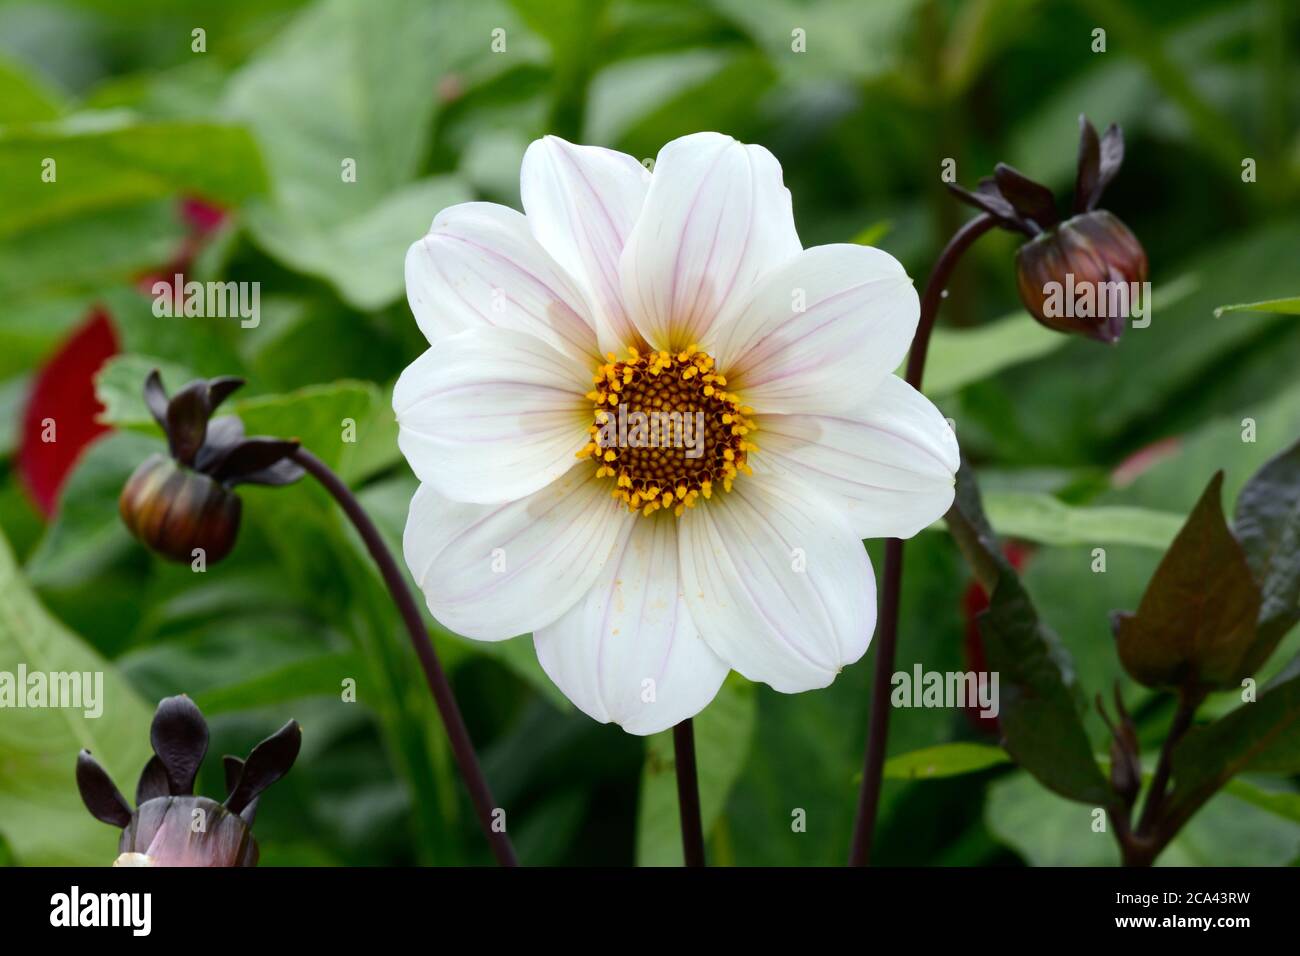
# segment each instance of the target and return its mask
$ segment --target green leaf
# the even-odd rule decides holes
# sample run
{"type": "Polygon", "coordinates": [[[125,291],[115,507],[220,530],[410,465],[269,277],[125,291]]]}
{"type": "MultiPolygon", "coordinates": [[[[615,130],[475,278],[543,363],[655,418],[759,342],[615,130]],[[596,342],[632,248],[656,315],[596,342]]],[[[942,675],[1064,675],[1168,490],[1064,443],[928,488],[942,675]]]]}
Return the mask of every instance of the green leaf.
{"type": "Polygon", "coordinates": [[[927,394],[938,396],[951,393],[1003,370],[1052,352],[1064,345],[1068,340],[1066,336],[1052,331],[1037,323],[1025,312],[1019,312],[969,330],[936,329],[930,342],[924,383],[927,394]]]}
{"type": "Polygon", "coordinates": [[[591,142],[604,143],[620,143],[637,123],[670,103],[707,84],[738,57],[734,51],[722,49],[694,48],[672,51],[611,64],[598,72],[591,82],[584,138],[591,142]]]}
{"type": "Polygon", "coordinates": [[[108,435],[95,442],[79,460],[61,494],[58,511],[26,564],[25,572],[36,587],[74,586],[102,572],[132,547],[132,538],[119,517],[118,500],[129,476],[149,455],[161,450],[160,442],[137,434],[123,432],[108,435]]]}
{"type": "Polygon", "coordinates": [[[296,270],[330,281],[345,301],[360,309],[377,309],[400,297],[404,288],[403,264],[408,247],[426,233],[435,215],[443,209],[473,198],[465,184],[452,176],[437,176],[400,187],[354,217],[323,224],[303,221],[264,205],[250,211],[249,226],[260,244],[274,257],[296,270]]]}
{"type": "Polygon", "coordinates": [[[1300,677],[1293,677],[1271,687],[1256,700],[1244,703],[1228,715],[1209,725],[1193,728],[1174,749],[1172,756],[1173,788],[1164,805],[1171,828],[1191,818],[1207,800],[1237,774],[1247,771],[1290,774],[1300,771],[1300,677]]]}
{"type": "Polygon", "coordinates": [[[850,241],[856,244],[874,246],[889,234],[894,225],[891,220],[883,219],[869,225],[856,234],[850,241]]]}
{"type": "Polygon", "coordinates": [[[1295,440],[1300,433],[1300,384],[1288,387],[1274,398],[1252,402],[1235,414],[1224,414],[1200,424],[1186,436],[1168,444],[1166,454],[1156,456],[1156,460],[1129,485],[1106,493],[1102,498],[1105,503],[1128,504],[1163,510],[1190,511],[1204,491],[1204,477],[1231,462],[1224,481],[1225,499],[1235,500],[1250,477],[1295,440]]]}
{"type": "Polygon", "coordinates": [[[1292,790],[1267,789],[1255,783],[1242,778],[1236,778],[1229,781],[1223,790],[1247,802],[1293,822],[1300,823],[1300,794],[1292,790]]]}
{"type": "Polygon", "coordinates": [[[217,687],[195,696],[195,703],[208,715],[267,706],[305,697],[318,695],[338,698],[342,692],[342,681],[347,678],[357,679],[366,667],[355,652],[347,651],[308,657],[237,683],[217,687]]]}
{"type": "Polygon", "coordinates": [[[152,370],[158,369],[167,395],[173,395],[189,382],[200,377],[189,369],[151,356],[127,353],[115,356],[105,363],[95,377],[96,397],[104,409],[98,417],[99,422],[118,428],[141,430],[153,434],[162,434],[143,400],[143,384],[152,370]]]}
{"type": "Polygon", "coordinates": [[[1073,666],[1058,639],[1041,620],[1011,564],[1005,559],[984,515],[977,486],[969,466],[964,462],[958,474],[956,500],[947,518],[952,534],[990,598],[989,607],[977,619],[989,671],[1000,675],[1000,711],[998,717],[1004,745],[1014,760],[1050,789],[1072,800],[1099,805],[1109,805],[1116,799],[1098,767],[1076,706],[1073,666]]]}
{"type": "Polygon", "coordinates": [[[207,122],[140,122],[115,114],[98,114],[52,123],[0,130],[0,237],[67,217],[187,191],[224,204],[236,204],[265,187],[258,149],[246,129],[207,122]],[[45,160],[54,159],[55,181],[42,181],[45,160]]]}
{"type": "Polygon", "coordinates": [[[1300,441],[1273,458],[1249,479],[1238,496],[1234,519],[1234,533],[1241,545],[1262,596],[1258,619],[1258,636],[1243,669],[1250,672],[1267,660],[1281,639],[1300,619],[1300,441]]]}
{"type": "Polygon", "coordinates": [[[125,792],[130,792],[149,755],[149,727],[152,713],[109,663],[45,612],[21,577],[7,543],[0,536],[0,673],[15,675],[21,663],[29,673],[71,672],[102,675],[101,714],[93,719],[84,715],[85,708],[55,707],[5,708],[0,730],[0,832],[22,865],[108,865],[114,858],[119,831],[92,818],[82,804],[74,778],[76,755],[83,748],[89,749],[125,792]]]}
{"type": "Polygon", "coordinates": [[[1261,596],[1241,547],[1226,525],[1221,502],[1223,473],[1217,472],[1157,568],[1135,614],[1121,613],[1114,616],[1119,656],[1128,673],[1148,687],[1192,688],[1234,686],[1253,669],[1250,665],[1261,596]]]}
{"type": "Polygon", "coordinates": [[[1279,314],[1300,314],[1300,297],[1289,297],[1256,302],[1235,304],[1216,307],[1214,311],[1215,317],[1220,317],[1225,313],[1245,311],[1279,314]]]}
{"type": "Polygon", "coordinates": [[[818,0],[812,3],[795,3],[788,0],[717,0],[713,3],[754,38],[791,83],[860,81],[874,79],[897,68],[904,59],[903,36],[911,27],[919,0],[879,0],[873,3],[861,3],[854,0],[818,0]],[[792,29],[797,27],[805,31],[807,49],[801,53],[793,48],[792,29]]]}
{"type": "MultiPolygon", "coordinates": [[[[1260,422],[1260,442],[1275,447],[1294,438],[1298,406],[1292,401],[1289,412],[1265,418],[1265,411],[1278,412],[1271,396],[1290,385],[1295,360],[1283,352],[1280,363],[1270,364],[1270,357],[1279,353],[1279,333],[1295,326],[1287,317],[1258,316],[1252,321],[1216,321],[1210,311],[1228,295],[1257,296],[1273,292],[1293,274],[1294,251],[1300,243],[1300,225],[1280,223],[1205,247],[1178,272],[1189,291],[1175,298],[1173,284],[1155,280],[1150,327],[1125,331],[1122,348],[1106,349],[1084,340],[1073,340],[1055,353],[1020,369],[985,427],[993,432],[990,441],[1027,461],[1097,462],[1178,432],[1198,430],[1206,418],[1237,412],[1236,447],[1231,459],[1218,456],[1203,472],[1187,471],[1182,463],[1174,467],[1185,486],[1192,477],[1196,484],[1185,497],[1159,496],[1139,502],[1125,495],[1125,502],[1175,510],[1190,508],[1203,488],[1201,478],[1228,460],[1241,461],[1259,450],[1241,441],[1241,420],[1244,414],[1260,422]]],[[[969,439],[974,430],[974,408],[952,409],[969,439]]],[[[1226,438],[1230,426],[1225,420],[1222,435],[1226,438]]]]}
{"type": "MultiPolygon", "coordinates": [[[[983,815],[989,828],[1000,841],[1014,849],[1031,866],[1118,866],[1121,860],[1114,834],[1108,829],[1097,833],[1095,808],[1061,801],[1040,787],[1027,774],[1016,774],[989,786],[983,815]]],[[[1155,862],[1160,866],[1286,866],[1300,853],[1300,828],[1272,808],[1262,808],[1238,794],[1223,794],[1215,798],[1183,828],[1155,862]]]]}
{"type": "Polygon", "coordinates": [[[370,473],[401,459],[396,442],[396,425],[388,396],[372,383],[345,380],[305,388],[280,395],[256,397],[231,403],[229,411],[243,420],[247,434],[294,438],[351,481],[360,472],[370,473]]]}
{"type": "MultiPolygon", "coordinates": [[[[149,200],[142,203],[92,211],[87,214],[38,225],[0,239],[0,323],[18,322],[31,306],[30,299],[37,296],[67,295],[74,291],[97,293],[104,285],[131,280],[143,272],[171,259],[181,247],[186,232],[172,200],[149,200]]],[[[75,315],[84,310],[76,306],[75,315]]]]}
{"type": "Polygon", "coordinates": [[[511,57],[490,53],[493,28],[505,28],[508,45],[527,40],[528,34],[509,10],[493,0],[460,0],[432,5],[419,0],[396,0],[378,5],[352,0],[324,0],[305,9],[231,80],[224,112],[249,124],[264,147],[275,189],[272,202],[250,209],[249,226],[257,242],[288,265],[329,280],[349,302],[361,308],[377,308],[401,295],[404,248],[424,233],[441,207],[469,198],[461,183],[445,177],[413,182],[422,164],[439,99],[436,92],[440,78],[478,64],[497,72],[515,64],[511,57]]]}
{"type": "Polygon", "coordinates": [[[63,109],[63,104],[57,95],[35,79],[22,65],[0,57],[0,125],[7,125],[38,122],[55,119],[63,109]]]}
{"type": "MultiPolygon", "coordinates": [[[[1019,311],[983,325],[969,329],[938,328],[933,333],[928,353],[924,384],[926,393],[935,396],[949,394],[1015,366],[1055,352],[1070,341],[1069,337],[1048,329],[1037,322],[1026,312],[1019,311]]],[[[1161,309],[1173,306],[1191,294],[1197,284],[1194,276],[1185,275],[1161,285],[1158,295],[1158,303],[1161,309]]]]}
{"type": "Polygon", "coordinates": [[[26,405],[30,380],[27,375],[18,375],[0,382],[0,461],[6,458],[16,449],[19,439],[19,426],[22,410],[26,405]]]}
{"type": "MultiPolygon", "coordinates": [[[[730,792],[747,758],[754,730],[756,710],[754,687],[736,675],[730,675],[712,703],[693,720],[703,829],[707,838],[717,824],[730,792]]],[[[637,830],[637,863],[644,866],[681,866],[683,861],[672,734],[671,730],[651,736],[647,742],[645,765],[642,775],[637,830]]]]}
{"type": "MultiPolygon", "coordinates": [[[[738,866],[843,865],[852,837],[871,693],[873,646],[863,660],[846,668],[829,687],[814,693],[791,695],[758,686],[758,721],[749,758],[727,806],[726,829],[738,866]],[[793,826],[802,815],[807,827],[793,826]]],[[[896,671],[912,672],[919,663],[924,670],[969,670],[962,656],[962,620],[957,607],[958,583],[967,577],[960,555],[946,535],[922,535],[909,541],[901,596],[896,671]]],[[[888,782],[881,793],[880,834],[901,834],[901,840],[884,839],[874,854],[882,863],[926,859],[910,823],[934,818],[913,808],[934,806],[935,813],[976,813],[968,798],[944,786],[888,782]],[[947,793],[956,798],[938,807],[947,793]]],[[[889,729],[890,751],[901,753],[951,741],[957,716],[950,708],[893,708],[889,729]]],[[[880,542],[868,543],[874,567],[881,568],[880,542]]],[[[938,854],[939,835],[925,841],[938,854]]]]}
{"type": "Polygon", "coordinates": [[[975,772],[1008,763],[1011,759],[1001,747],[963,742],[955,742],[926,748],[889,758],[884,765],[884,775],[886,779],[910,780],[943,778],[975,772]]]}
{"type": "Polygon", "coordinates": [[[1013,492],[990,492],[984,495],[984,507],[991,525],[1001,535],[1057,546],[1081,544],[1098,545],[1133,545],[1164,550],[1169,546],[1184,521],[1180,515],[1141,508],[1118,506],[1079,507],[1068,505],[1049,494],[1013,492]]]}

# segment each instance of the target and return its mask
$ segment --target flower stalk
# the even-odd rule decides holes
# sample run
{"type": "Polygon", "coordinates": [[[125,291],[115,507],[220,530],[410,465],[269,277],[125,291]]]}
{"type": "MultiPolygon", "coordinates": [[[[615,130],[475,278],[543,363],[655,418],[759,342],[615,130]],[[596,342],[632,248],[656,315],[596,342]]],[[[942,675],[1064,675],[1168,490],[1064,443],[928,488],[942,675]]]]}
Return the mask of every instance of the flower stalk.
{"type": "Polygon", "coordinates": [[[701,867],[706,866],[692,718],[687,718],[673,727],[675,766],[684,861],[687,867],[701,867]]]}
{"type": "MultiPolygon", "coordinates": [[[[903,562],[903,539],[889,538],[886,542],[879,624],[867,745],[864,760],[863,782],[860,792],[849,864],[854,867],[868,865],[881,788],[889,719],[889,689],[895,661],[903,562]]],[[[962,226],[952,237],[940,255],[928,279],[921,303],[919,323],[906,366],[906,382],[920,391],[929,342],[945,288],[953,271],[963,255],[978,238],[1000,224],[993,214],[984,213],[962,226]]]]}
{"type": "Polygon", "coordinates": [[[300,446],[291,457],[334,498],[358,532],[377,567],[402,618],[441,717],[480,824],[498,865],[518,866],[517,856],[507,833],[496,825],[496,805],[478,759],[460,710],[408,585],[375,525],[345,483],[314,454],[300,446]]]}

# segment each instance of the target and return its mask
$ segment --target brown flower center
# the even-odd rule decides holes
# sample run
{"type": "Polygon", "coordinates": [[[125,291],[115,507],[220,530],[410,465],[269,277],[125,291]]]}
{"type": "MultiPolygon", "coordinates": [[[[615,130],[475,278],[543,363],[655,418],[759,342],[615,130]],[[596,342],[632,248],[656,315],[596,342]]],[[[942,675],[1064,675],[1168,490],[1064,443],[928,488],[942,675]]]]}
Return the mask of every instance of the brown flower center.
{"type": "Polygon", "coordinates": [[[714,369],[714,359],[693,345],[680,352],[652,351],[645,354],[629,346],[627,359],[619,360],[611,352],[593,376],[594,389],[586,395],[594,404],[594,422],[588,429],[592,440],[578,455],[595,460],[598,476],[614,479],[613,495],[644,516],[670,507],[676,515],[695,505],[699,497],[710,498],[717,486],[729,492],[738,472],[750,472],[746,456],[758,448],[749,437],[756,430],[752,409],[741,404],[736,394],[725,391],[726,378],[714,369]]]}

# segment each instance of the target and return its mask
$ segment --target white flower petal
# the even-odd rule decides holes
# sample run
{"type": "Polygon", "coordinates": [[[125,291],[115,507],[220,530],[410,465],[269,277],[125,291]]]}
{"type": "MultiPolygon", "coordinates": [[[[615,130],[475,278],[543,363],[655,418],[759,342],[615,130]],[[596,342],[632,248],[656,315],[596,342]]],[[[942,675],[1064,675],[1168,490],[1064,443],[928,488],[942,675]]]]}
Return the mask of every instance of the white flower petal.
{"type": "Polygon", "coordinates": [[[713,699],[729,670],[700,637],[683,600],[678,563],[676,522],[665,512],[647,519],[633,517],[589,594],[552,625],[535,631],[534,642],[542,668],[572,702],[596,721],[617,723],[633,734],[654,734],[698,713],[713,699]]]}
{"type": "Polygon", "coordinates": [[[859,406],[868,393],[901,362],[913,338],[919,318],[919,300],[909,277],[894,257],[871,247],[842,244],[809,248],[763,279],[735,322],[723,328],[712,354],[728,379],[728,386],[759,412],[831,412],[859,406]]]}
{"type": "Polygon", "coordinates": [[[595,478],[592,470],[582,468],[524,499],[490,506],[453,502],[423,483],[412,500],[403,540],[405,559],[435,618],[447,628],[471,638],[495,641],[530,632],[552,623],[583,597],[600,575],[619,534],[631,517],[609,494],[609,482],[595,478]]]}
{"type": "Polygon", "coordinates": [[[534,237],[524,216],[513,209],[492,203],[474,202],[449,207],[437,215],[428,234],[409,247],[405,262],[408,302],[419,326],[431,344],[465,329],[488,326],[527,332],[576,357],[599,355],[591,309],[577,283],[555,262],[534,237]]]}
{"type": "Polygon", "coordinates": [[[817,485],[837,510],[841,521],[859,538],[911,537],[944,515],[954,501],[954,477],[959,465],[959,450],[953,430],[933,403],[897,376],[888,375],[858,413],[841,416],[801,415],[766,415],[761,420],[761,451],[751,456],[754,467],[760,471],[771,467],[817,485]]]}
{"type": "Polygon", "coordinates": [[[595,305],[602,334],[601,351],[620,351],[639,338],[624,309],[618,267],[623,248],[640,212],[650,181],[650,173],[634,157],[601,147],[573,145],[554,135],[533,142],[524,155],[521,177],[521,197],[530,228],[541,244],[567,272],[585,284],[590,301],[595,305]]]}
{"type": "Polygon", "coordinates": [[[454,500],[483,503],[506,501],[529,495],[563,475],[578,462],[576,454],[590,440],[586,430],[592,420],[591,403],[582,397],[590,385],[590,373],[578,362],[529,334],[481,326],[440,340],[401,373],[394,390],[393,403],[399,425],[399,446],[417,476],[454,500]]]}
{"type": "Polygon", "coordinates": [[[674,140],[660,151],[642,212],[627,241],[621,263],[622,288],[628,312],[647,341],[657,348],[677,349],[692,343],[706,344],[709,329],[726,325],[759,277],[799,253],[802,248],[794,225],[790,192],[784,187],[779,163],[766,148],[742,144],[718,133],[698,133],[674,140]]]}
{"type": "Polygon", "coordinates": [[[828,686],[842,667],[863,656],[875,626],[875,584],[869,559],[859,539],[844,527],[812,486],[781,476],[755,474],[738,478],[731,493],[720,493],[682,516],[679,540],[687,605],[706,642],[721,659],[750,680],[761,681],[784,693],[828,686]]]}

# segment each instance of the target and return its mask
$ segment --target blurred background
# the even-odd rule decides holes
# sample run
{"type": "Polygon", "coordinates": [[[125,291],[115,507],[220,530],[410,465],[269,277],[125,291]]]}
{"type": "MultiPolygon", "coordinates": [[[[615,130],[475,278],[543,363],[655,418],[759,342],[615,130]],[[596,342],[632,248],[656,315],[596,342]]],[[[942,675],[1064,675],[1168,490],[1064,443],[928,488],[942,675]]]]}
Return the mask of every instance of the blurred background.
{"type": "MultiPolygon", "coordinates": [[[[1300,294],[1300,12],[1291,0],[1038,1],[1030,0],[312,0],[45,0],[0,3],[0,667],[104,671],[108,708],[98,721],[60,710],[0,710],[0,861],[108,865],[117,833],[85,813],[72,782],[75,751],[89,746],[128,794],[148,754],[148,720],[159,697],[188,692],[213,722],[212,754],[241,753],[292,715],[305,726],[298,767],[264,799],[257,828],[264,865],[467,864],[489,860],[417,666],[378,577],[336,510],[313,486],[246,490],[244,529],[234,554],[202,575],[153,559],[121,528],[115,501],[129,472],[162,443],[138,396],[144,374],[158,366],[171,390],[198,375],[242,374],[249,383],[230,403],[251,432],[298,436],[354,485],[397,549],[414,480],[397,449],[389,397],[395,376],[425,347],[403,296],[402,255],[443,206],[477,197],[518,206],[519,163],[528,141],[546,132],[651,158],[668,139],[709,128],[769,147],[782,162],[804,244],[867,241],[899,257],[920,286],[946,237],[971,214],[942,187],[945,159],[969,188],[1001,159],[1055,188],[1063,206],[1073,183],[1078,114],[1125,127],[1128,160],[1103,203],[1133,228],[1150,255],[1155,320],[1110,348],[1040,330],[1018,308],[1010,233],[985,237],[958,269],[933,347],[925,389],[951,418],[1040,611],[1064,639],[1086,698],[1118,681],[1146,739],[1159,741],[1169,706],[1122,676],[1105,614],[1135,605],[1166,544],[1216,468],[1227,469],[1227,502],[1258,465],[1300,435],[1300,325],[1294,316],[1213,312],[1217,306],[1300,294]],[[154,316],[150,289],[175,277],[260,282],[260,321],[154,316]],[[339,700],[345,677],[357,680],[357,703],[339,700]]],[[[670,738],[635,738],[574,711],[539,670],[528,637],[493,645],[468,642],[431,625],[523,862],[531,864],[664,864],[680,860],[670,738]]],[[[789,697],[732,677],[696,725],[709,856],[715,864],[841,864],[847,855],[866,728],[871,654],[824,691],[789,697]]],[[[1112,836],[1091,832],[1089,809],[1052,797],[1008,763],[936,780],[906,754],[949,742],[996,742],[996,727],[958,710],[896,709],[876,862],[921,865],[1115,864],[1112,836]]],[[[947,536],[933,529],[909,544],[898,670],[975,668],[980,652],[969,622],[982,601],[947,536]]],[[[1277,865],[1300,861],[1300,795],[1242,780],[1212,802],[1164,855],[1167,863],[1277,865]]],[[[209,759],[199,792],[221,793],[219,761],[209,759]]],[[[1293,633],[1274,659],[1280,667],[1300,646],[1293,633]]],[[[1102,753],[1105,730],[1093,712],[1088,723],[1102,753]]]]}

